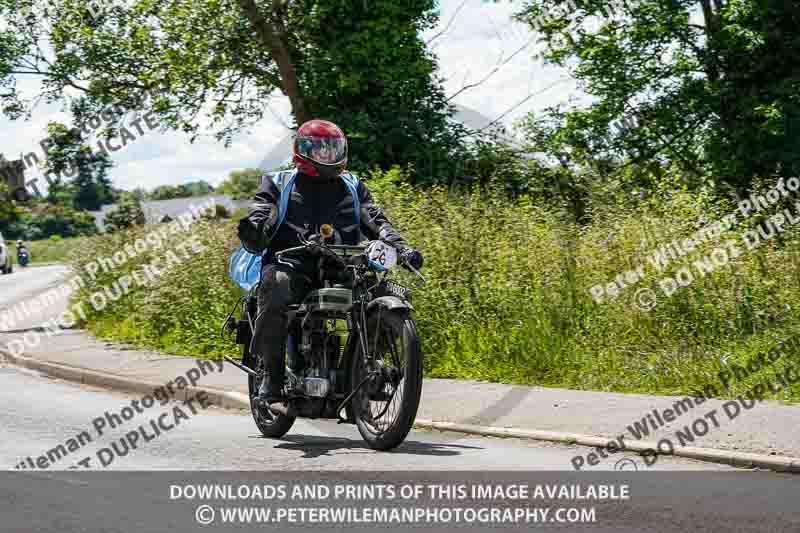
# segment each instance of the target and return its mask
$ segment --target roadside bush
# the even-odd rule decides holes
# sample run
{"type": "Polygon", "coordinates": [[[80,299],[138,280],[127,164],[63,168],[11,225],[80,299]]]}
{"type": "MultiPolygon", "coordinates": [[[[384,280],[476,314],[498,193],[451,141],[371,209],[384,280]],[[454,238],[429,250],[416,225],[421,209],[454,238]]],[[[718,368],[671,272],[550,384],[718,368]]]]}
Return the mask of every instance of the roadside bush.
{"type": "MultiPolygon", "coordinates": [[[[81,254],[81,250],[92,237],[83,237],[63,238],[54,235],[47,239],[36,241],[24,241],[25,245],[29,251],[32,264],[50,262],[57,262],[68,263],[72,261],[72,256],[81,254]]],[[[16,246],[14,243],[14,254],[16,257],[16,246]]]]}
{"type": "Polygon", "coordinates": [[[104,216],[103,222],[106,232],[112,232],[134,226],[141,226],[145,224],[145,214],[138,199],[129,197],[122,200],[119,205],[104,216]]]}
{"type": "MultiPolygon", "coordinates": [[[[414,289],[414,304],[425,355],[427,375],[629,392],[687,393],[713,380],[719,369],[734,364],[746,364],[750,358],[800,331],[800,322],[793,310],[800,300],[800,236],[794,227],[752,251],[747,251],[704,276],[692,265],[748,226],[737,226],[658,271],[647,260],[660,246],[690,235],[731,211],[732,205],[679,189],[657,191],[639,204],[623,203],[595,212],[590,223],[580,226],[551,208],[535,204],[527,195],[510,200],[501,186],[462,190],[440,186],[423,189],[408,185],[398,168],[387,172],[373,172],[368,186],[405,237],[425,254],[425,286],[412,274],[400,272],[400,279],[414,289]],[[646,278],[621,290],[617,298],[597,303],[589,290],[641,265],[646,278]],[[666,298],[658,282],[686,265],[696,273],[694,281],[666,298]],[[634,300],[640,288],[652,289],[659,299],[650,311],[637,307],[634,300]]],[[[90,317],[90,328],[98,334],[180,354],[218,356],[238,349],[219,338],[220,323],[242,293],[227,278],[227,260],[237,244],[235,221],[202,221],[193,229],[207,248],[186,264],[167,273],[153,288],[137,290],[90,317]]],[[[78,264],[98,254],[108,256],[147,232],[143,227],[93,239],[78,264]]],[[[124,266],[126,272],[150,260],[147,254],[124,266]]],[[[87,292],[113,281],[113,277],[100,276],[87,292]]],[[[800,391],[796,387],[777,396],[794,400],[800,391]]],[[[736,393],[759,376],[753,376],[730,392],[736,393]]]]}
{"type": "Polygon", "coordinates": [[[6,233],[9,238],[29,240],[37,240],[46,239],[52,236],[73,237],[97,234],[97,229],[94,216],[90,212],[76,210],[62,205],[55,205],[47,203],[39,203],[21,209],[19,217],[16,221],[10,224],[6,233]]]}
{"type": "Polygon", "coordinates": [[[176,354],[215,356],[235,351],[236,347],[222,340],[220,333],[221,322],[239,298],[239,290],[227,278],[227,263],[229,252],[236,243],[235,226],[201,219],[194,223],[188,232],[179,232],[169,236],[157,246],[149,246],[145,252],[137,255],[112,272],[99,271],[93,281],[85,272],[86,264],[98,257],[109,258],[127,246],[134,246],[137,239],[154,239],[153,235],[166,233],[166,225],[140,227],[136,226],[91,240],[83,248],[83,253],[72,261],[76,272],[83,272],[88,285],[75,296],[86,303],[91,294],[113,286],[122,275],[139,272],[155,259],[163,265],[167,254],[174,253],[179,259],[184,257],[178,246],[194,237],[202,246],[202,250],[173,268],[163,269],[164,273],[153,282],[142,287],[132,284],[130,292],[115,301],[110,298],[107,306],[99,312],[87,304],[89,328],[100,336],[126,341],[176,354]]]}

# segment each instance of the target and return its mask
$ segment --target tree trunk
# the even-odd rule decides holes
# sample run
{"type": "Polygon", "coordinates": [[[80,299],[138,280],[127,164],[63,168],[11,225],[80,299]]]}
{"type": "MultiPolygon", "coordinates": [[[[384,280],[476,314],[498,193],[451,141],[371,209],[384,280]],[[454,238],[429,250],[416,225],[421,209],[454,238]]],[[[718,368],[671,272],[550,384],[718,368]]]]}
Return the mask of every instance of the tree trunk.
{"type": "Polygon", "coordinates": [[[706,73],[710,81],[715,82],[719,80],[719,70],[717,64],[717,53],[716,46],[717,42],[718,20],[711,4],[711,0],[700,0],[706,31],[706,52],[705,65],[706,73]]]}
{"type": "MultiPolygon", "coordinates": [[[[260,13],[254,0],[239,0],[239,4],[262,45],[266,47],[279,69],[282,92],[289,98],[293,114],[298,125],[303,123],[313,118],[307,109],[299,84],[296,71],[286,42],[286,29],[279,16],[273,16],[270,21],[260,13]]],[[[276,1],[273,4],[273,15],[278,15],[281,9],[280,2],[276,1]]]]}

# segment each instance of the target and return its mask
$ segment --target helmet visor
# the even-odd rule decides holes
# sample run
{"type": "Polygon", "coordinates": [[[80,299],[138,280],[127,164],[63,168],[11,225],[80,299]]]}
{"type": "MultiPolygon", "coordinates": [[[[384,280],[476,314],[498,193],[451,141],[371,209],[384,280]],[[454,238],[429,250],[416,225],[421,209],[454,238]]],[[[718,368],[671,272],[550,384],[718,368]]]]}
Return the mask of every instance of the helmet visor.
{"type": "Polygon", "coordinates": [[[314,162],[326,165],[332,165],[342,163],[346,158],[347,153],[346,138],[309,136],[303,136],[297,138],[297,150],[300,155],[314,162]]]}

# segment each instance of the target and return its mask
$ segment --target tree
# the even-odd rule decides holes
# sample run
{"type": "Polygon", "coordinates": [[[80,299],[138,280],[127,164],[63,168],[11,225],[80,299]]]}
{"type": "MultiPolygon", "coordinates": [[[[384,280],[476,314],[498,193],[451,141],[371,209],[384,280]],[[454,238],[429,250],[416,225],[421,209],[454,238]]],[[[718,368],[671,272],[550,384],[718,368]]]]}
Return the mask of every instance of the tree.
{"type": "Polygon", "coordinates": [[[200,180],[177,185],[163,185],[157,187],[146,196],[153,200],[162,200],[178,198],[182,198],[207,195],[215,190],[207,181],[200,180]]]}
{"type": "Polygon", "coordinates": [[[48,127],[50,143],[48,147],[45,169],[58,176],[62,175],[71,178],[67,181],[55,180],[49,184],[49,200],[54,203],[70,203],[76,210],[96,211],[106,204],[112,203],[115,199],[113,188],[107,174],[112,164],[107,154],[93,152],[81,137],[79,128],[70,129],[60,123],[50,123],[48,127]]]}
{"type": "Polygon", "coordinates": [[[179,190],[177,186],[171,185],[164,185],[154,188],[148,195],[148,197],[153,200],[163,200],[177,198],[179,197],[179,190]]]}
{"type": "Polygon", "coordinates": [[[135,202],[140,204],[148,198],[148,194],[146,190],[142,187],[138,187],[130,191],[127,191],[119,189],[115,190],[115,194],[118,199],[120,203],[124,201],[131,202],[135,202]]]}
{"type": "Polygon", "coordinates": [[[399,163],[412,166],[412,177],[421,182],[448,180],[452,175],[452,168],[463,156],[462,140],[467,136],[463,126],[449,122],[454,110],[444,94],[438,74],[436,62],[419,33],[435,26],[437,19],[434,0],[377,0],[368,2],[348,0],[329,0],[325,2],[297,2],[304,14],[293,35],[293,48],[311,50],[297,64],[309,106],[316,114],[344,126],[348,134],[351,153],[348,164],[359,171],[376,166],[385,169],[399,163]]]}
{"type": "Polygon", "coordinates": [[[200,196],[204,196],[214,192],[214,187],[204,180],[200,180],[198,181],[192,181],[182,184],[179,186],[187,192],[190,197],[200,196]]]}
{"type": "Polygon", "coordinates": [[[110,233],[137,225],[144,225],[146,221],[145,214],[138,200],[131,196],[126,196],[117,206],[117,207],[106,214],[103,220],[105,231],[110,233]]]}
{"type": "Polygon", "coordinates": [[[20,211],[15,200],[13,200],[10,196],[9,186],[0,179],[0,233],[4,233],[8,234],[8,227],[19,220],[20,216],[20,211]]]}
{"type": "Polygon", "coordinates": [[[254,168],[247,168],[242,170],[232,171],[225,180],[217,188],[217,192],[221,194],[227,195],[234,199],[250,198],[254,197],[261,183],[261,179],[264,174],[262,170],[254,168]]]}
{"type": "Polygon", "coordinates": [[[56,205],[45,202],[31,203],[23,207],[19,207],[13,222],[9,223],[4,233],[9,238],[21,238],[27,240],[37,240],[47,238],[52,236],[69,237],[84,235],[91,235],[97,233],[97,228],[94,216],[88,212],[75,210],[69,205],[56,205]]]}
{"type": "Polygon", "coordinates": [[[713,184],[746,191],[755,176],[794,176],[800,169],[798,147],[800,110],[800,37],[795,30],[800,22],[800,4],[778,0],[629,0],[611,3],[598,0],[531,0],[518,16],[541,34],[550,47],[543,54],[549,61],[568,67],[593,99],[590,105],[551,109],[544,117],[532,117],[528,122],[529,133],[540,134],[535,125],[548,118],[558,120],[557,127],[549,129],[548,143],[540,148],[563,165],[586,170],[586,157],[620,168],[643,164],[648,174],[655,167],[673,167],[695,186],[710,178],[713,184]],[[700,16],[703,24],[695,24],[694,15],[700,16]]]}
{"type": "Polygon", "coordinates": [[[436,77],[436,65],[419,34],[436,23],[435,0],[375,0],[370,2],[347,0],[197,0],[154,2],[147,0],[112,4],[94,12],[83,0],[60,0],[58,9],[44,10],[44,0],[0,0],[9,21],[8,42],[0,39],[0,86],[6,87],[4,112],[19,117],[27,110],[13,82],[17,74],[36,74],[44,80],[44,98],[61,99],[65,89],[80,91],[86,98],[87,108],[99,109],[108,103],[139,110],[147,101],[164,126],[197,136],[203,114],[209,118],[216,137],[229,143],[234,133],[262,118],[276,89],[288,96],[296,124],[317,116],[338,121],[352,137],[352,164],[363,167],[409,162],[437,177],[446,171],[463,135],[447,119],[452,112],[436,77]],[[45,33],[52,44],[52,58],[42,52],[37,43],[45,33]],[[20,15],[19,5],[35,5],[33,16],[20,15]]]}

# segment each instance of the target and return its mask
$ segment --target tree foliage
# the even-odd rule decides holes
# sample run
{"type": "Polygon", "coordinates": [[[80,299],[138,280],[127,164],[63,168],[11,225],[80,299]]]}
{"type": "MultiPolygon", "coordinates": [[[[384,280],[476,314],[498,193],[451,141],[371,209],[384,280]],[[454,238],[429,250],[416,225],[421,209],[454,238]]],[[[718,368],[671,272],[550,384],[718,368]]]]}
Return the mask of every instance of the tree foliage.
{"type": "Polygon", "coordinates": [[[207,195],[214,192],[214,188],[207,182],[203,180],[191,181],[181,184],[175,185],[164,185],[156,187],[154,190],[147,194],[148,198],[154,200],[163,200],[177,198],[183,198],[207,195]]]}
{"type": "Polygon", "coordinates": [[[103,224],[106,232],[112,233],[121,229],[144,225],[146,221],[145,214],[139,202],[134,196],[126,195],[115,208],[104,215],[103,224]]]}
{"type": "Polygon", "coordinates": [[[7,87],[4,112],[21,116],[27,108],[12,83],[23,72],[42,77],[44,98],[58,101],[67,90],[83,94],[88,109],[114,104],[130,109],[143,107],[145,100],[164,126],[196,136],[204,127],[229,143],[233,134],[263,118],[277,90],[288,96],[296,124],[317,116],[338,122],[351,136],[351,162],[356,168],[408,163],[431,174],[420,179],[439,178],[460,145],[461,134],[446,120],[453,112],[440,87],[435,59],[426,48],[419,32],[435,25],[437,16],[435,0],[378,0],[367,2],[347,0],[137,0],[94,9],[82,0],[59,0],[57,9],[43,9],[48,0],[0,0],[3,12],[9,15],[9,30],[0,34],[0,85],[7,87]],[[33,5],[35,16],[19,16],[19,5],[33,5]],[[49,54],[38,46],[43,34],[53,46],[49,54]]]}
{"type": "Polygon", "coordinates": [[[0,219],[0,229],[8,238],[30,240],[44,239],[53,236],[68,237],[97,234],[97,228],[94,216],[86,211],[79,211],[74,209],[69,205],[56,205],[45,202],[37,202],[18,207],[14,216],[7,226],[0,219]]]}
{"type": "Polygon", "coordinates": [[[49,131],[47,157],[44,169],[49,176],[59,176],[55,178],[49,178],[48,199],[53,203],[61,203],[69,205],[78,210],[97,211],[104,205],[113,203],[116,198],[108,173],[112,164],[107,154],[100,152],[93,152],[81,137],[79,128],[69,128],[59,123],[51,123],[47,126],[49,131]]]}
{"type": "Polygon", "coordinates": [[[800,37],[796,31],[800,20],[800,4],[778,0],[629,0],[611,3],[598,0],[530,0],[518,17],[532,26],[550,45],[544,56],[551,62],[568,67],[593,100],[589,105],[550,109],[545,117],[531,117],[527,122],[529,138],[538,140],[538,147],[568,170],[593,171],[596,165],[617,167],[640,166],[642,176],[666,167],[677,168],[686,181],[695,185],[707,180],[744,192],[755,176],[796,175],[800,168],[798,120],[800,116],[800,37]]]}
{"type": "Polygon", "coordinates": [[[261,179],[264,174],[262,170],[255,168],[248,168],[231,172],[228,176],[216,189],[218,193],[227,195],[234,199],[249,199],[254,197],[261,183],[261,179]]]}
{"type": "Polygon", "coordinates": [[[17,221],[20,217],[20,210],[15,200],[11,198],[8,185],[1,180],[0,181],[0,232],[7,232],[9,226],[17,221]]]}

